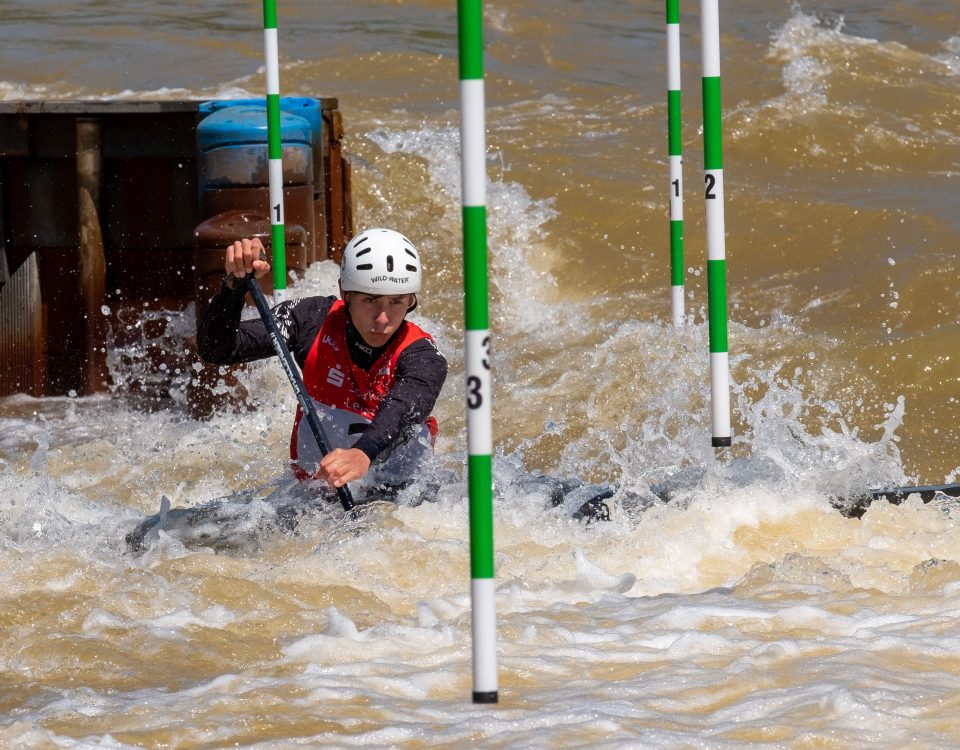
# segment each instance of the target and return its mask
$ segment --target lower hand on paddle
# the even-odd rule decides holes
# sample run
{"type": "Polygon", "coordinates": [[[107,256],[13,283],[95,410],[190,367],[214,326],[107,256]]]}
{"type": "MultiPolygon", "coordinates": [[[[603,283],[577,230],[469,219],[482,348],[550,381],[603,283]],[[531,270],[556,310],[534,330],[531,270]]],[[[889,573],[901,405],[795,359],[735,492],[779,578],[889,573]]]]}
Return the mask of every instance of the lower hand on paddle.
{"type": "Polygon", "coordinates": [[[259,280],[270,271],[270,265],[267,261],[267,256],[264,246],[259,238],[250,239],[246,238],[234,242],[225,249],[225,272],[241,280],[251,273],[259,280]]]}
{"type": "Polygon", "coordinates": [[[367,472],[371,463],[369,457],[362,451],[355,448],[345,449],[337,448],[325,455],[320,463],[320,476],[328,481],[330,485],[336,488],[344,486],[349,482],[362,478],[367,472]]]}

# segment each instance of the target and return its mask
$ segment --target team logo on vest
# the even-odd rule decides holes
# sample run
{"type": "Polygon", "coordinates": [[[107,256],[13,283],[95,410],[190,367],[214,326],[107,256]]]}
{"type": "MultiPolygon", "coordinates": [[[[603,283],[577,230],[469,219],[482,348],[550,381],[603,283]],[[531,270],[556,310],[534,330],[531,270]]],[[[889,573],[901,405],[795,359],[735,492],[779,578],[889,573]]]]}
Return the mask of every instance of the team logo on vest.
{"type": "Polygon", "coordinates": [[[339,347],[336,341],[332,336],[328,334],[324,334],[322,338],[322,343],[330,347],[335,351],[339,351],[339,347]]]}
{"type": "Polygon", "coordinates": [[[341,370],[339,364],[335,366],[330,368],[327,375],[327,382],[336,387],[343,387],[345,380],[345,373],[341,370]]]}

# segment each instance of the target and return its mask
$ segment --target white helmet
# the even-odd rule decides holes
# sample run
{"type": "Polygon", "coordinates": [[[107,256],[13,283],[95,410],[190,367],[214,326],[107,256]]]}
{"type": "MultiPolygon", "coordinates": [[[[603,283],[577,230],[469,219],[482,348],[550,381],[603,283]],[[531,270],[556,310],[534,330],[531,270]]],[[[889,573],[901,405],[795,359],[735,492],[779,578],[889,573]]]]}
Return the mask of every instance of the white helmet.
{"type": "Polygon", "coordinates": [[[340,269],[340,283],[344,292],[353,291],[375,295],[395,295],[419,292],[421,287],[421,264],[417,250],[405,236],[393,230],[381,228],[372,228],[359,233],[346,246],[342,255],[340,269]]]}

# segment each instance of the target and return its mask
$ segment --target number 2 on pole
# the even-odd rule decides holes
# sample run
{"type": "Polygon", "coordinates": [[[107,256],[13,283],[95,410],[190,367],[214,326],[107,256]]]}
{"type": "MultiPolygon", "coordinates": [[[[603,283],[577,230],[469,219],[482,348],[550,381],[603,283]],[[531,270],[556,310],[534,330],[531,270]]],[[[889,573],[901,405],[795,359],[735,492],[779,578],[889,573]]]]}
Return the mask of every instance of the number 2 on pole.
{"type": "Polygon", "coordinates": [[[705,194],[705,199],[711,200],[716,199],[717,195],[713,192],[716,185],[716,177],[710,173],[706,173],[705,178],[706,187],[705,194]]]}

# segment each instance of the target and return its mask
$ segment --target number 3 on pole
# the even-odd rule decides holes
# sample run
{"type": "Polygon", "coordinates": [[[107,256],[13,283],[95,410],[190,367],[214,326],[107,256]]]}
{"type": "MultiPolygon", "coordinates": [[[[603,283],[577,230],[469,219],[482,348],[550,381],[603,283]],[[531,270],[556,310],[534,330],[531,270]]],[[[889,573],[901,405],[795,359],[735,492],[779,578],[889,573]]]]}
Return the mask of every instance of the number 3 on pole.
{"type": "Polygon", "coordinates": [[[489,388],[489,372],[490,368],[489,351],[489,346],[490,338],[488,334],[483,339],[481,346],[483,351],[481,355],[480,365],[484,371],[487,371],[486,386],[484,380],[480,376],[468,374],[467,381],[467,407],[472,410],[479,409],[488,399],[484,398],[484,394],[489,388]]]}
{"type": "Polygon", "coordinates": [[[481,378],[474,376],[467,377],[467,404],[469,409],[477,409],[483,404],[483,395],[481,391],[482,383],[481,378]]]}
{"type": "Polygon", "coordinates": [[[466,372],[467,406],[475,414],[468,424],[468,452],[472,454],[490,455],[492,451],[492,428],[490,353],[490,336],[487,330],[468,330],[465,337],[466,349],[466,372]]]}

